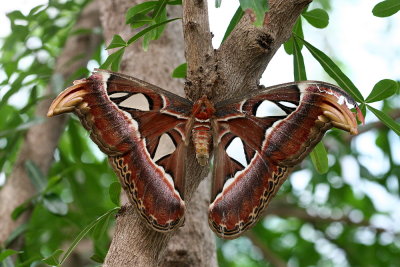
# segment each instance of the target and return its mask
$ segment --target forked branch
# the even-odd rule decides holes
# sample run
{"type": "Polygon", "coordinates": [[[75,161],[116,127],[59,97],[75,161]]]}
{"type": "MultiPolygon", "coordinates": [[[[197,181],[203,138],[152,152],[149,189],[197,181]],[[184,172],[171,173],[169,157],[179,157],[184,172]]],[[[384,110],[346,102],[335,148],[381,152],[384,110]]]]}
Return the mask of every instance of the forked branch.
{"type": "Polygon", "coordinates": [[[266,15],[263,27],[259,28],[253,25],[251,14],[246,13],[234,30],[221,46],[218,52],[218,64],[220,71],[224,73],[225,81],[224,88],[220,88],[219,97],[222,98],[227,95],[240,95],[251,90],[256,90],[258,81],[272,58],[281,45],[290,37],[293,26],[302,11],[312,0],[269,0],[270,8],[266,15]]]}

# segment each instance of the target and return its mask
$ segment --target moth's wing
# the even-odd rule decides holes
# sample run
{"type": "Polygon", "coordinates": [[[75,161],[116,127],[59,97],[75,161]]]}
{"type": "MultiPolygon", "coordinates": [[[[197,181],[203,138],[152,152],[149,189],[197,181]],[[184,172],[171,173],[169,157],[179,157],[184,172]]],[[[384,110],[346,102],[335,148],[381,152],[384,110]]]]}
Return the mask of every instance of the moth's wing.
{"type": "Polygon", "coordinates": [[[168,231],[178,226],[183,220],[185,206],[184,201],[184,160],[186,153],[188,134],[187,129],[192,103],[188,100],[149,84],[131,77],[107,71],[99,70],[87,79],[76,81],[74,86],[68,88],[55,99],[49,110],[48,116],[56,115],[67,112],[73,112],[78,115],[83,125],[90,133],[91,138],[108,157],[130,199],[137,207],[140,213],[153,229],[160,231],[168,231]]]}
{"type": "Polygon", "coordinates": [[[260,214],[264,209],[286,179],[290,169],[304,158],[322,138],[325,132],[333,127],[348,131],[353,134],[357,134],[357,126],[356,117],[349,108],[357,108],[360,120],[362,116],[353,99],[339,88],[333,85],[321,82],[308,81],[306,82],[284,84],[268,88],[240,100],[224,101],[216,104],[216,114],[213,122],[214,134],[214,157],[213,184],[211,202],[209,209],[209,220],[210,226],[217,235],[224,238],[235,238],[257,221],[260,214]]]}

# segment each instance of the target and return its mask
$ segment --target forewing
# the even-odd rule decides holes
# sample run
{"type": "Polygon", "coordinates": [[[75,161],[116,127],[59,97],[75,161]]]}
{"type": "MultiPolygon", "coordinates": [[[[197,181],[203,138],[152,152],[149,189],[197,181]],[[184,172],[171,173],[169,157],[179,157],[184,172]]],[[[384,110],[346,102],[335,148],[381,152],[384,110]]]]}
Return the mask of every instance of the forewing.
{"type": "Polygon", "coordinates": [[[357,108],[360,120],[362,116],[354,100],[339,88],[333,85],[321,82],[308,81],[299,83],[292,83],[271,87],[239,100],[216,103],[216,117],[213,123],[214,133],[214,162],[212,195],[209,210],[209,221],[211,228],[222,238],[234,238],[253,225],[286,178],[291,168],[302,160],[314,147],[321,139],[326,131],[332,127],[336,127],[348,131],[353,134],[357,133],[357,126],[356,117],[349,108],[357,108]]]}
{"type": "Polygon", "coordinates": [[[183,221],[184,209],[184,161],[187,144],[187,126],[192,105],[190,101],[149,84],[125,75],[99,70],[87,79],[76,81],[74,86],[68,88],[55,99],[49,110],[48,116],[56,115],[67,112],[76,112],[85,128],[90,132],[90,136],[103,152],[109,156],[109,160],[120,180],[130,199],[137,207],[140,213],[151,227],[159,231],[168,231],[178,226],[183,221]]]}

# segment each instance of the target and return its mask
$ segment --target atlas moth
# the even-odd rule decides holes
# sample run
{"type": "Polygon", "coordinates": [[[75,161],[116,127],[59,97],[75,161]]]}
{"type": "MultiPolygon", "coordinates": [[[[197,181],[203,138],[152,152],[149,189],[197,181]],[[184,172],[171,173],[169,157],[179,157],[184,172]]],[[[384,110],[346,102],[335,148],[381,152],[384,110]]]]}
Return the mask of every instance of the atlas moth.
{"type": "Polygon", "coordinates": [[[256,223],[261,214],[287,177],[292,168],[304,159],[321,139],[327,130],[335,127],[357,135],[357,119],[363,122],[363,117],[356,103],[346,92],[334,85],[318,81],[293,82],[270,87],[233,99],[228,99],[215,103],[204,95],[194,102],[132,77],[104,70],[96,70],[89,78],[76,81],[54,100],[48,112],[49,117],[72,111],[78,116],[82,124],[90,133],[90,137],[107,156],[125,191],[141,216],[152,229],[162,232],[172,231],[182,224],[185,211],[185,160],[188,146],[194,145],[197,161],[202,166],[206,166],[213,159],[211,196],[208,217],[210,228],[221,238],[235,238],[256,223]]]}

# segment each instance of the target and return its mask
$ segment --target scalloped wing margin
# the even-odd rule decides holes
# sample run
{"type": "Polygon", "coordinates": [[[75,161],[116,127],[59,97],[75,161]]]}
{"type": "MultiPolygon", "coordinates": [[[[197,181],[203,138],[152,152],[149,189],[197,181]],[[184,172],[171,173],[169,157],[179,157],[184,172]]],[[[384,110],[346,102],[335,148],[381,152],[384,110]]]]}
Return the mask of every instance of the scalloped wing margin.
{"type": "Polygon", "coordinates": [[[185,210],[184,195],[184,162],[187,145],[187,128],[188,116],[191,110],[191,102],[185,99],[144,82],[130,77],[106,71],[99,70],[87,79],[76,81],[73,86],[66,89],[54,100],[48,112],[48,117],[68,112],[73,112],[77,114],[83,125],[90,133],[90,137],[109,158],[110,162],[119,178],[131,201],[137,208],[141,215],[154,230],[161,231],[170,231],[182,224],[185,210]],[[163,152],[163,139],[169,140],[167,153],[163,152]]]}
{"type": "Polygon", "coordinates": [[[297,83],[290,83],[267,88],[249,98],[233,101],[226,101],[216,104],[217,117],[214,123],[215,132],[213,183],[211,202],[209,209],[209,224],[213,231],[222,238],[235,238],[256,223],[271,199],[275,195],[293,167],[305,158],[322,138],[327,130],[334,127],[356,134],[357,130],[356,118],[361,113],[353,114],[350,109],[354,108],[359,110],[354,100],[338,87],[330,84],[321,82],[308,81],[297,83]],[[238,137],[242,142],[241,148],[245,156],[241,163],[230,156],[227,152],[233,139],[238,137]]]}

